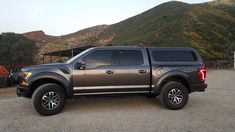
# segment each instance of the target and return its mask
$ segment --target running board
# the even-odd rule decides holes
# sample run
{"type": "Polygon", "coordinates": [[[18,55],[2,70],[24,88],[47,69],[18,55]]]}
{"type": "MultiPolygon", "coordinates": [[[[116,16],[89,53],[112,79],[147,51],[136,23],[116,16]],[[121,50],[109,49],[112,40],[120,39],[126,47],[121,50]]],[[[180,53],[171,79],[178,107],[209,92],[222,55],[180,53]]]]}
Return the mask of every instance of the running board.
{"type": "Polygon", "coordinates": [[[150,92],[148,91],[130,91],[128,92],[104,92],[90,93],[74,93],[75,96],[86,95],[106,95],[111,94],[109,95],[116,94],[146,94],[144,93],[148,94],[150,92]]]}

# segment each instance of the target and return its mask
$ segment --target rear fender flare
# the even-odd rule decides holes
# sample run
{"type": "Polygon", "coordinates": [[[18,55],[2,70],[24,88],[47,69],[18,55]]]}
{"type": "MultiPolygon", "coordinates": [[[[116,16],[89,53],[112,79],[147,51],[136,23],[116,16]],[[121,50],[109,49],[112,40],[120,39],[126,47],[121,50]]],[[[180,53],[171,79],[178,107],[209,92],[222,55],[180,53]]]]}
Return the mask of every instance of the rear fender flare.
{"type": "Polygon", "coordinates": [[[183,79],[188,83],[189,87],[190,88],[191,88],[191,84],[188,82],[190,82],[189,79],[189,75],[186,74],[186,73],[179,71],[171,71],[169,72],[168,72],[162,75],[158,80],[155,85],[155,87],[153,87],[153,91],[155,94],[159,94],[161,90],[161,88],[165,82],[168,82],[166,81],[172,78],[179,78],[183,79]]]}

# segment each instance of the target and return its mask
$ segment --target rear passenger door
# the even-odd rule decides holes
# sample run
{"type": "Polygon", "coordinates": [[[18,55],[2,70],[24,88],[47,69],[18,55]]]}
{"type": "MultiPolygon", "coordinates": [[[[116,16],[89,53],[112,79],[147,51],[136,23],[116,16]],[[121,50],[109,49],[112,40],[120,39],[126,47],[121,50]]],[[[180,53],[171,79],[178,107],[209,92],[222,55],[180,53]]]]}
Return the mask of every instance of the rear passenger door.
{"type": "MultiPolygon", "coordinates": [[[[149,78],[150,80],[149,71],[148,60],[145,59],[143,55],[143,51],[141,50],[115,50],[115,77],[116,88],[120,90],[127,91],[138,91],[147,92],[149,89],[149,78]]],[[[144,55],[147,56],[147,55],[148,54],[144,55]]]]}

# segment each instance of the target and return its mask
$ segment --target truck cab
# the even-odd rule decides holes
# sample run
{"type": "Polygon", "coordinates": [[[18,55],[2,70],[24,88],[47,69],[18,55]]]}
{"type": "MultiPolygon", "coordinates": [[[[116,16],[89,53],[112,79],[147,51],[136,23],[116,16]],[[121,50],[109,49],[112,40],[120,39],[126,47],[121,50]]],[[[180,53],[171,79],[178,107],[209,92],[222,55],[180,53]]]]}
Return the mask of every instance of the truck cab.
{"type": "Polygon", "coordinates": [[[95,48],[86,54],[80,57],[73,62],[70,62],[74,65],[73,72],[73,85],[74,95],[79,95],[100,94],[106,94],[129,93],[149,93],[150,83],[150,70],[148,57],[146,48],[134,47],[108,47],[110,48],[103,47],[95,48]]]}

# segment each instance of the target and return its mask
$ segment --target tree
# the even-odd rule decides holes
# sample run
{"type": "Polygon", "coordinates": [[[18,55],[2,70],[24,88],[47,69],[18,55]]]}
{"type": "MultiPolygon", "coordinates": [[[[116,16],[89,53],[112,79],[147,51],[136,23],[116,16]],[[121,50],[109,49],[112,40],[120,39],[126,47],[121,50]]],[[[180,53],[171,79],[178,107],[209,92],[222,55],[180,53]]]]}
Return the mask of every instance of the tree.
{"type": "Polygon", "coordinates": [[[35,63],[33,59],[36,52],[36,43],[33,41],[27,39],[27,38],[20,34],[10,33],[2,33],[0,36],[0,64],[2,64],[8,67],[16,67],[27,64],[33,64],[35,63]]]}

